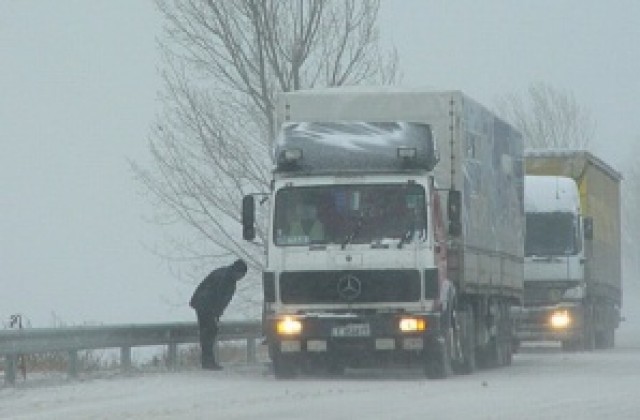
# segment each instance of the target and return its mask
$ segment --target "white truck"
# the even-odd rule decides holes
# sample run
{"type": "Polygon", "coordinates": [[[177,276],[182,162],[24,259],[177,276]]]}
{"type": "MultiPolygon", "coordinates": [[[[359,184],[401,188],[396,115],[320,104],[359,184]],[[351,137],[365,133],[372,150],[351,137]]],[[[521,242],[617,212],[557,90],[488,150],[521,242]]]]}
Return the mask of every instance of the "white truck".
{"type": "Polygon", "coordinates": [[[596,156],[585,150],[527,150],[525,154],[526,169],[525,186],[526,237],[525,244],[525,281],[524,306],[518,320],[517,335],[520,341],[560,341],[566,350],[614,347],[615,330],[619,324],[622,301],[621,266],[621,231],[620,174],[596,156]]]}
{"type": "MultiPolygon", "coordinates": [[[[510,308],[521,303],[523,288],[523,259],[524,225],[522,139],[518,132],[482,106],[458,91],[431,92],[421,90],[337,88],[284,93],[278,98],[276,114],[281,130],[274,148],[275,168],[271,185],[266,248],[266,268],[263,274],[264,304],[264,328],[275,373],[278,378],[295,376],[299,371],[321,369],[340,374],[347,367],[366,367],[396,364],[421,368],[429,379],[473,371],[478,363],[495,366],[510,364],[514,331],[510,308]]],[[[253,194],[243,200],[243,232],[246,240],[255,238],[255,206],[253,194]]]]}

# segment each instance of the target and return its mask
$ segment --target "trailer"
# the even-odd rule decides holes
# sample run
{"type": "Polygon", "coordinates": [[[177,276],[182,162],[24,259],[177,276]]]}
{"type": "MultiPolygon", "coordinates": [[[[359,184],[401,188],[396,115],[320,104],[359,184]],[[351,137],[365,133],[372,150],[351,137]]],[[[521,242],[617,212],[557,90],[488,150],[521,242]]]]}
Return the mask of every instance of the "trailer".
{"type": "MultiPolygon", "coordinates": [[[[419,366],[429,378],[444,378],[453,372],[470,373],[479,365],[508,365],[511,361],[514,333],[511,307],[521,305],[523,291],[524,195],[523,147],[520,133],[460,91],[407,90],[383,87],[379,88],[337,88],[283,93],[277,100],[276,118],[281,129],[274,145],[274,168],[269,199],[269,221],[264,275],[264,327],[276,377],[292,377],[300,371],[322,369],[337,373],[349,368],[388,365],[419,366]]],[[[252,240],[255,235],[254,196],[248,195],[243,202],[244,239],[252,240]]]]}

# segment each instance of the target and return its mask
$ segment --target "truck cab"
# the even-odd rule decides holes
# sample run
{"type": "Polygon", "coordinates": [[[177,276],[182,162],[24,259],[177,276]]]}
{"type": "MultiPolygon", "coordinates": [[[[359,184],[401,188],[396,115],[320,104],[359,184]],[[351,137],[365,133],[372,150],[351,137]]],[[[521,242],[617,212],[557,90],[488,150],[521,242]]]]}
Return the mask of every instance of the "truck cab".
{"type": "Polygon", "coordinates": [[[577,333],[583,321],[579,303],[584,299],[586,291],[585,276],[585,236],[584,219],[581,213],[578,187],[573,179],[560,176],[525,176],[525,215],[526,219],[524,304],[527,316],[523,317],[521,338],[527,339],[568,341],[577,333]]]}
{"type": "Polygon", "coordinates": [[[299,369],[322,368],[335,372],[348,367],[363,367],[388,362],[423,363],[422,353],[430,347],[440,347],[440,316],[443,304],[440,291],[446,289],[446,241],[439,200],[430,171],[438,160],[429,126],[409,123],[291,124],[284,129],[277,152],[278,163],[271,186],[267,269],[264,274],[265,329],[276,376],[292,376],[299,369]],[[352,145],[366,143],[368,148],[351,149],[352,145]],[[342,136],[342,143],[333,143],[336,136],[342,136]]]}
{"type": "Polygon", "coordinates": [[[560,341],[564,350],[585,350],[613,347],[614,334],[620,320],[620,310],[622,302],[620,210],[621,206],[620,187],[621,175],[608,165],[588,151],[564,149],[532,149],[526,151],[525,204],[526,223],[525,250],[524,304],[519,319],[517,336],[522,341],[560,341]]]}

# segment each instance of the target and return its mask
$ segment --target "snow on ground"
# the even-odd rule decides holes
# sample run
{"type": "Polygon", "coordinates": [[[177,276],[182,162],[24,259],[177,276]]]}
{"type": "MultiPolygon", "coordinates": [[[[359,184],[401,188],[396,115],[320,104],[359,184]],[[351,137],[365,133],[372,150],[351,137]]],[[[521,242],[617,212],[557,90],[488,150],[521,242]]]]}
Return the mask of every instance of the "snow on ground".
{"type": "Polygon", "coordinates": [[[287,381],[278,381],[261,366],[229,366],[222,372],[192,370],[169,373],[158,373],[76,381],[59,381],[56,386],[24,386],[0,389],[0,418],[23,419],[186,419],[196,418],[219,419],[350,419],[360,418],[381,419],[431,418],[446,419],[564,419],[570,418],[593,419],[634,419],[640,417],[640,336],[639,331],[622,325],[616,349],[576,353],[564,353],[554,344],[526,347],[523,352],[515,356],[512,367],[481,371],[469,376],[458,376],[440,381],[425,380],[419,373],[405,370],[384,370],[348,371],[343,378],[304,377],[287,381]]]}

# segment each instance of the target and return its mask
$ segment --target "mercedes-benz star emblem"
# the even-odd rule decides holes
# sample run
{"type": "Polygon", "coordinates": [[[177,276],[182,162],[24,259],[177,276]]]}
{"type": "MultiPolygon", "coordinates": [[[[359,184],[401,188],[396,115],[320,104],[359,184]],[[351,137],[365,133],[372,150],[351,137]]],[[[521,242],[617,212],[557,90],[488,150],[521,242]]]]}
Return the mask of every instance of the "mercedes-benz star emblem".
{"type": "Polygon", "coordinates": [[[343,276],[338,280],[337,289],[339,295],[342,299],[351,301],[357,298],[361,293],[362,289],[362,285],[360,279],[353,275],[349,274],[344,276],[343,276]]]}

